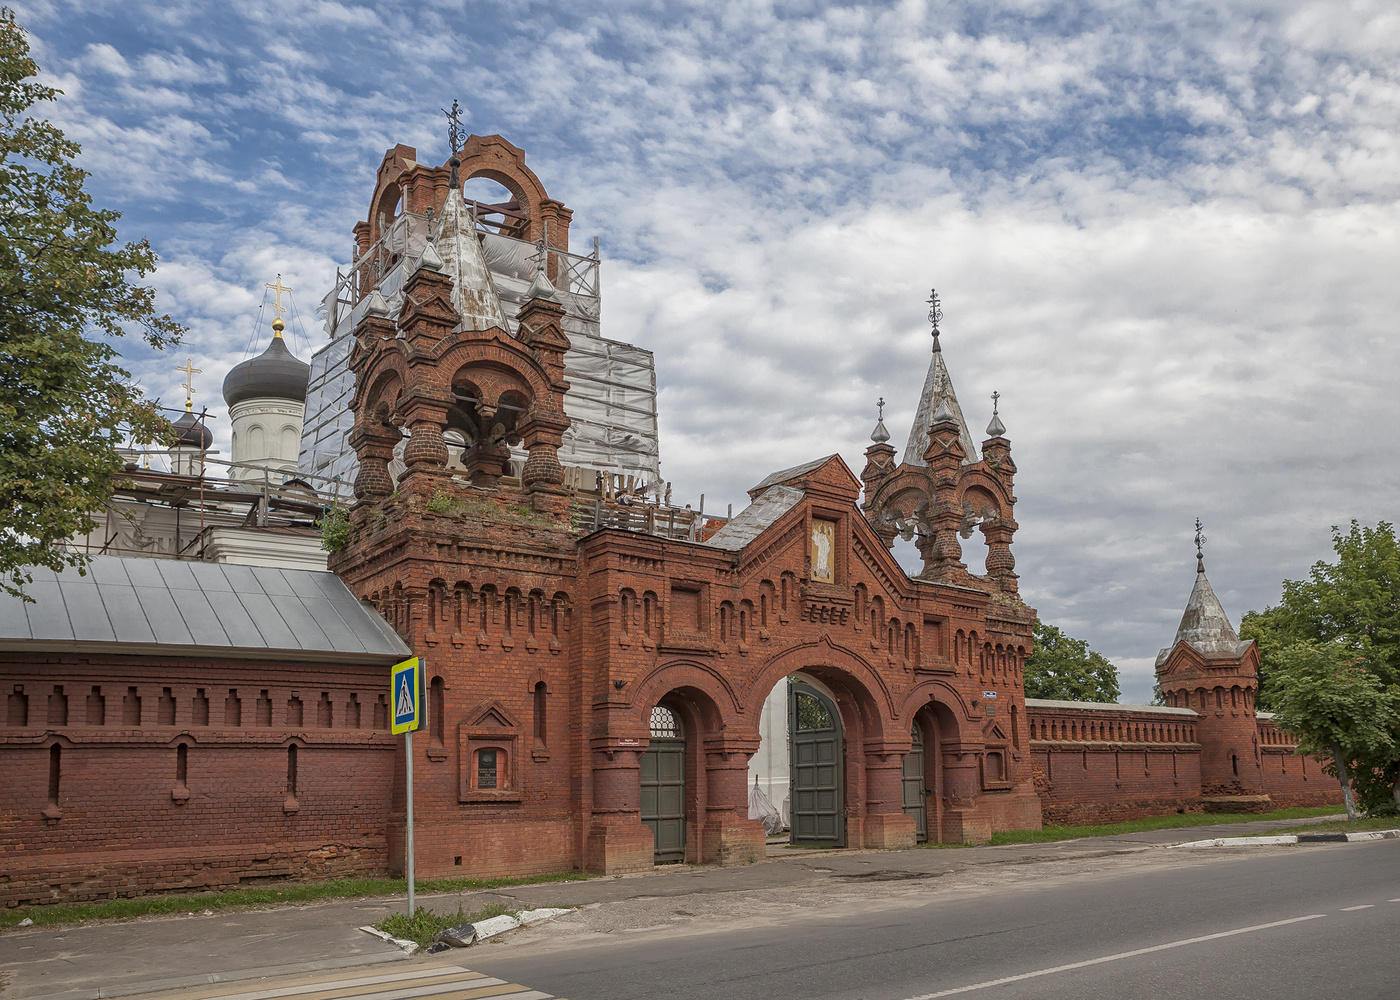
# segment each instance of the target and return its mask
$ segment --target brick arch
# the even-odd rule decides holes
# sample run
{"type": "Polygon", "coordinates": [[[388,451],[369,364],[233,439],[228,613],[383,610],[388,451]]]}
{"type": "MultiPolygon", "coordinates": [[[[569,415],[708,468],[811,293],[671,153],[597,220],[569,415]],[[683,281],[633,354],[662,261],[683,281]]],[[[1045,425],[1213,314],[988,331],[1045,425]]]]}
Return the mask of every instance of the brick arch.
{"type": "Polygon", "coordinates": [[[712,665],[692,659],[677,659],[660,664],[647,674],[635,687],[630,704],[634,721],[646,728],[651,708],[670,692],[683,688],[691,689],[704,695],[715,709],[715,729],[737,726],[745,714],[738,695],[729,679],[712,665]]]}
{"type": "MultiPolygon", "coordinates": [[[[868,739],[881,739],[889,736],[897,742],[900,726],[891,726],[899,717],[895,710],[895,699],[886,680],[861,657],[847,648],[833,644],[827,636],[821,640],[792,647],[772,658],[745,686],[741,697],[745,715],[753,719],[759,718],[763,703],[781,678],[797,672],[809,673],[829,686],[836,694],[848,694],[860,712],[860,721],[868,739]]],[[[907,732],[902,738],[907,742],[907,732]]]]}
{"type": "Polygon", "coordinates": [[[970,706],[957,689],[943,680],[927,680],[912,688],[906,695],[900,705],[899,718],[910,718],[932,701],[951,709],[959,734],[972,733],[977,729],[973,720],[970,706]]]}

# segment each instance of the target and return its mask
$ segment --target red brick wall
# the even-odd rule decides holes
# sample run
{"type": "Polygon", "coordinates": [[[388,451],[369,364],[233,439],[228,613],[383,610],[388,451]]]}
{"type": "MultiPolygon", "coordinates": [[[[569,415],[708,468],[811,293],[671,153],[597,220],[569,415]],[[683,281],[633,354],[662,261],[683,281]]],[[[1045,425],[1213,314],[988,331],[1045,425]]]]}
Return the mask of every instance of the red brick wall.
{"type": "Polygon", "coordinates": [[[1342,794],[1338,780],[1322,771],[1321,765],[1317,760],[1305,755],[1296,755],[1296,740],[1289,734],[1277,729],[1271,721],[1260,719],[1259,724],[1260,751],[1264,786],[1275,807],[1280,808],[1342,804],[1342,794]]]}
{"type": "Polygon", "coordinates": [[[374,703],[387,687],[384,668],[316,664],[143,657],[10,654],[0,654],[0,692],[10,697],[19,687],[29,699],[26,724],[0,727],[0,868],[0,898],[5,905],[234,883],[243,878],[383,871],[386,861],[386,828],[396,740],[374,726],[374,703]],[[68,701],[66,723],[49,722],[48,706],[58,686],[68,701]],[[58,799],[50,800],[53,747],[59,748],[58,799]],[[295,695],[301,702],[301,724],[288,723],[288,703],[295,695]],[[295,795],[289,795],[289,748],[296,746],[295,795]],[[195,706],[200,690],[209,701],[208,725],[195,706]],[[95,687],[106,703],[100,723],[91,699],[95,687]],[[360,725],[352,728],[351,695],[360,703],[360,725]],[[230,689],[239,693],[237,718],[227,703],[230,689]],[[180,746],[186,747],[184,782],[179,781],[180,746]],[[329,721],[320,701],[323,691],[329,697],[329,721]],[[139,714],[129,692],[133,686],[140,701],[139,714]]]}

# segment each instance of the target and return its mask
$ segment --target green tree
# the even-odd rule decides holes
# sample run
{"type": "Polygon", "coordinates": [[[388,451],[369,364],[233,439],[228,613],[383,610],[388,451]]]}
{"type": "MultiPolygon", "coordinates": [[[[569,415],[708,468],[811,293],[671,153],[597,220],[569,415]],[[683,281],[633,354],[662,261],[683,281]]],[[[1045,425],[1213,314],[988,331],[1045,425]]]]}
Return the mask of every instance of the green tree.
{"type": "Polygon", "coordinates": [[[1120,694],[1116,667],[1104,657],[1089,648],[1087,642],[1067,636],[1053,625],[1037,620],[1033,633],[1033,653],[1026,663],[1024,673],[1026,697],[1045,699],[1113,703],[1120,694]]]}
{"type": "Polygon", "coordinates": [[[1391,796],[1400,808],[1400,786],[1395,783],[1395,772],[1400,771],[1400,691],[1386,686],[1355,651],[1337,643],[1324,644],[1299,643],[1281,649],[1274,658],[1273,677],[1277,725],[1299,737],[1299,751],[1328,762],[1323,768],[1340,780],[1349,819],[1358,819],[1355,790],[1368,810],[1374,810],[1391,796]]]}
{"type": "MultiPolygon", "coordinates": [[[[1259,705],[1289,717],[1279,725],[1304,737],[1303,720],[1322,718],[1322,704],[1343,704],[1359,698],[1351,711],[1335,714],[1337,742],[1354,768],[1343,765],[1338,779],[1352,785],[1362,807],[1371,811],[1400,807],[1400,710],[1376,717],[1358,675],[1368,676],[1385,705],[1400,704],[1400,547],[1391,524],[1383,521],[1371,529],[1353,521],[1345,533],[1334,525],[1332,532],[1336,562],[1315,562],[1306,580],[1285,580],[1279,605],[1243,616],[1240,637],[1255,639],[1262,659],[1259,705]],[[1391,750],[1370,735],[1373,724],[1388,730],[1391,750]],[[1315,658],[1324,654],[1345,665],[1327,673],[1315,658]],[[1302,687],[1316,685],[1315,702],[1305,701],[1302,687]],[[1357,733],[1352,739],[1344,738],[1347,725],[1357,733]]],[[[1310,735],[1311,745],[1320,748],[1323,757],[1337,752],[1310,735]]]]}
{"type": "Polygon", "coordinates": [[[39,69],[30,54],[27,36],[8,8],[0,8],[0,589],[17,596],[32,577],[25,567],[84,565],[84,555],[55,548],[55,543],[94,528],[89,512],[101,510],[123,465],[114,448],[126,431],[147,442],[168,433],[168,424],[122,368],[112,341],[135,329],[156,349],[177,343],[183,330],[168,316],[155,314],[155,291],[136,282],[154,269],[157,257],[147,242],[117,244],[116,212],[94,208],[83,187],[87,174],[73,163],[80,149],[52,123],[30,115],[34,105],[55,100],[60,92],[33,81],[39,69]]]}

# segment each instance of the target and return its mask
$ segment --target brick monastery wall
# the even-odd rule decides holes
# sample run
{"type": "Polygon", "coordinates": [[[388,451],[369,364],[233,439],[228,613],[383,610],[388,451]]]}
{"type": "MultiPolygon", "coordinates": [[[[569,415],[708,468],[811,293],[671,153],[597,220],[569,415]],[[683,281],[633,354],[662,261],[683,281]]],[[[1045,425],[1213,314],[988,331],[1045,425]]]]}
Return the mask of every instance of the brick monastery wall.
{"type": "Polygon", "coordinates": [[[0,653],[0,689],[6,701],[0,745],[0,904],[11,906],[48,901],[105,898],[172,889],[230,886],[248,878],[379,873],[386,867],[387,793],[398,741],[388,734],[384,668],[166,657],[56,655],[0,653]]]}
{"type": "MultiPolygon", "coordinates": [[[[1201,725],[1200,716],[1116,708],[1108,705],[1086,709],[1046,708],[1030,704],[1027,709],[1031,737],[1030,750],[1045,825],[1085,825],[1119,822],[1155,815],[1203,812],[1201,725]]],[[[1257,751],[1268,804],[1248,803],[1247,811],[1334,804],[1342,800],[1336,780],[1324,774],[1316,760],[1294,754],[1296,742],[1266,719],[1260,719],[1257,751]]]]}
{"type": "Polygon", "coordinates": [[[1320,763],[1312,757],[1295,755],[1296,742],[1291,735],[1278,729],[1270,720],[1260,719],[1258,723],[1261,761],[1264,786],[1276,808],[1282,808],[1341,804],[1342,798],[1337,779],[1323,772],[1320,763]]]}
{"type": "Polygon", "coordinates": [[[1196,715],[1142,711],[1106,706],[1089,709],[1046,708],[1030,705],[1027,710],[1032,738],[1030,746],[1037,791],[1041,797],[1043,822],[1048,825],[1083,825],[1116,822],[1175,812],[1201,812],[1201,748],[1196,739],[1196,715]]]}

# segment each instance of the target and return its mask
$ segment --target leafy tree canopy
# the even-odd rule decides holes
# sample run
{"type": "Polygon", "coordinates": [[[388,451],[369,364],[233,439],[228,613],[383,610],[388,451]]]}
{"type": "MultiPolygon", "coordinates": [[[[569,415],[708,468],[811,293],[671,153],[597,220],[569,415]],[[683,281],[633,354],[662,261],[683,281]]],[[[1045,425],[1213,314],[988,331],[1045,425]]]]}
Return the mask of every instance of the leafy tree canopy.
{"type": "Polygon", "coordinates": [[[8,8],[0,8],[0,589],[20,596],[20,587],[32,578],[25,567],[83,565],[83,555],[54,548],[56,543],[94,527],[88,512],[100,510],[111,495],[112,478],[123,469],[115,447],[126,431],[147,442],[168,433],[169,426],[122,368],[112,340],[134,330],[156,349],[177,343],[183,329],[168,316],[155,314],[155,291],[136,282],[155,269],[156,256],[146,241],[118,244],[115,226],[119,213],[94,208],[83,187],[87,174],[73,163],[80,149],[52,123],[30,115],[34,105],[55,100],[60,92],[34,81],[38,71],[25,34],[8,8]]]}
{"type": "Polygon", "coordinates": [[[1026,662],[1024,673],[1025,692],[1027,697],[1044,699],[1114,703],[1120,694],[1116,667],[1104,657],[1089,648],[1087,642],[1070,637],[1048,623],[1037,620],[1034,627],[1033,655],[1026,662]]]}
{"type": "Polygon", "coordinates": [[[1260,707],[1278,711],[1280,726],[1298,735],[1309,750],[1329,759],[1338,752],[1349,762],[1338,776],[1346,787],[1349,775],[1364,809],[1388,808],[1390,799],[1400,802],[1400,607],[1400,549],[1392,524],[1381,522],[1371,529],[1352,521],[1347,532],[1332,528],[1336,563],[1316,562],[1305,580],[1285,580],[1280,604],[1243,616],[1240,637],[1257,641],[1261,659],[1260,707]]]}

